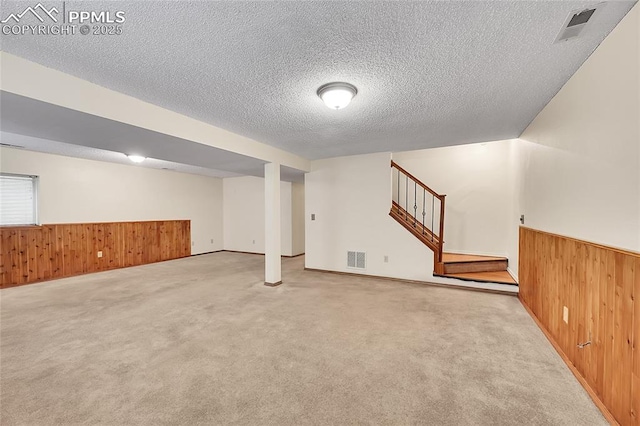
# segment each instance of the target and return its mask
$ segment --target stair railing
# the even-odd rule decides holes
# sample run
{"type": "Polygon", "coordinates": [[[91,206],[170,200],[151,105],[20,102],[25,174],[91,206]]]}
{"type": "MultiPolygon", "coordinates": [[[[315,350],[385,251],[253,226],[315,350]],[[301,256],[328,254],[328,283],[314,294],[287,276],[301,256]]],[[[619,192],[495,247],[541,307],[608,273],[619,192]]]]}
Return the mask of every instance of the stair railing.
{"type": "Polygon", "coordinates": [[[415,232],[420,233],[426,242],[430,241],[436,255],[436,262],[442,262],[445,207],[445,195],[439,194],[430,188],[410,173],[391,160],[392,176],[392,209],[396,209],[398,215],[404,219],[405,223],[413,227],[415,232]]]}

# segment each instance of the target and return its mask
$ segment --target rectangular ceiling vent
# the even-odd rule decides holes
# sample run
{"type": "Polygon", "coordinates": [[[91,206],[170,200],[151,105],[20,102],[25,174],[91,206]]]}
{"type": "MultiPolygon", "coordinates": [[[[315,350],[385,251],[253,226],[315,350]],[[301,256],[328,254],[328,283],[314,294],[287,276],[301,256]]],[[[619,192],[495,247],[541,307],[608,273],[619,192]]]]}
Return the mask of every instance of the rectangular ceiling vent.
{"type": "Polygon", "coordinates": [[[592,19],[595,13],[604,5],[600,4],[590,8],[574,10],[569,15],[565,21],[560,32],[556,38],[555,43],[566,41],[578,37],[582,32],[586,26],[592,19]]]}
{"type": "Polygon", "coordinates": [[[347,267],[352,268],[361,269],[365,269],[366,265],[366,252],[347,251],[347,267]]]}

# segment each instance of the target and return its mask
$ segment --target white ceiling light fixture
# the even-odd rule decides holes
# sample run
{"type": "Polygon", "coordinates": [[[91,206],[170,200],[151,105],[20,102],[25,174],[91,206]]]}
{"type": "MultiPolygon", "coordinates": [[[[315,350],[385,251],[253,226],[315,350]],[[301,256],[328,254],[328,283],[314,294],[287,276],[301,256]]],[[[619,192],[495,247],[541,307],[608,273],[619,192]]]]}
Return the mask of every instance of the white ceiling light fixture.
{"type": "Polygon", "coordinates": [[[131,161],[135,163],[140,163],[144,161],[147,158],[139,155],[127,155],[127,156],[131,161]]]}
{"type": "Polygon", "coordinates": [[[347,107],[357,92],[356,87],[351,84],[343,82],[333,82],[323,85],[318,89],[317,94],[323,101],[327,107],[338,110],[347,107]]]}

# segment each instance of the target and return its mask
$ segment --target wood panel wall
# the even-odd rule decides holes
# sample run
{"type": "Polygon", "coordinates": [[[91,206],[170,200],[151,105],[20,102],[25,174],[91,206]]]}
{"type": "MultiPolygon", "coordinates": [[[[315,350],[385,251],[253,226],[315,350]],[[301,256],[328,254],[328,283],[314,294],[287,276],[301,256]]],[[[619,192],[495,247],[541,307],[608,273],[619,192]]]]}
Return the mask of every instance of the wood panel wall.
{"type": "Polygon", "coordinates": [[[191,252],[190,231],[190,220],[171,221],[125,222],[102,223],[62,224],[22,227],[0,227],[0,288],[4,288],[58,278],[150,263],[189,256],[191,252]],[[102,258],[98,257],[98,251],[102,251],[102,258]]]}
{"type": "Polygon", "coordinates": [[[614,419],[622,425],[640,425],[640,254],[573,239],[526,228],[521,228],[519,261],[520,299],[529,310],[586,389],[610,421],[614,419]],[[568,324],[563,321],[563,306],[569,309],[568,324]],[[592,343],[580,350],[577,345],[590,339],[592,343]]]}

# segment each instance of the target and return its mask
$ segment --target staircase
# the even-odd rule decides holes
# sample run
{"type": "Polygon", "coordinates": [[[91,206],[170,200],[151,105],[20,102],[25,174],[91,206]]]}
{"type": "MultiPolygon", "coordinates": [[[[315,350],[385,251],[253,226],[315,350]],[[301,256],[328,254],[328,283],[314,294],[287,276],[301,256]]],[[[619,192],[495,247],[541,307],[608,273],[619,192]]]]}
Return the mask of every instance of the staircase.
{"type": "Polygon", "coordinates": [[[434,252],[434,276],[459,279],[469,281],[518,285],[507,271],[508,265],[508,259],[503,257],[479,256],[481,255],[447,253],[443,251],[444,239],[445,196],[434,191],[392,160],[391,164],[393,184],[392,204],[389,215],[434,252]]]}

